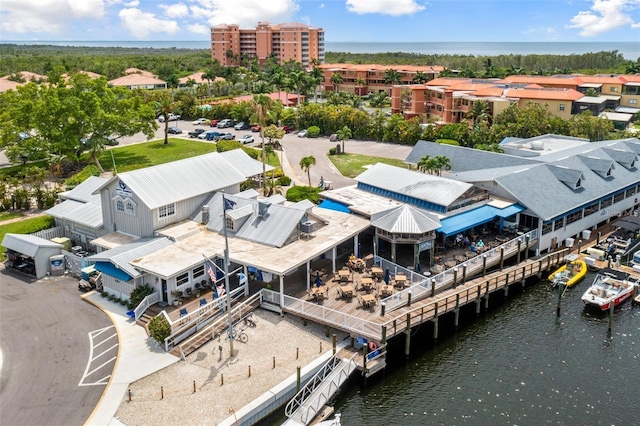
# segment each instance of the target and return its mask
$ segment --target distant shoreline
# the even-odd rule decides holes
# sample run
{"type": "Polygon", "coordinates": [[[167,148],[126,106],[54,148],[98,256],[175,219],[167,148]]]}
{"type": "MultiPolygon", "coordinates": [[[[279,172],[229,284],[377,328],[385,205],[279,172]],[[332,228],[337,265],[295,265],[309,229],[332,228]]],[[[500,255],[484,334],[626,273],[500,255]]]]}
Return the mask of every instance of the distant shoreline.
{"type": "MultiPolygon", "coordinates": [[[[462,55],[469,56],[530,55],[566,55],[592,53],[604,51],[617,51],[622,54],[625,60],[637,61],[640,57],[640,43],[634,42],[369,42],[325,41],[325,51],[332,53],[352,53],[357,54],[392,53],[396,52],[425,55],[462,55]]],[[[201,50],[209,50],[209,41],[89,41],[63,40],[59,41],[3,40],[0,44],[0,48],[5,45],[92,48],[125,49],[182,50],[196,51],[201,50]]]]}

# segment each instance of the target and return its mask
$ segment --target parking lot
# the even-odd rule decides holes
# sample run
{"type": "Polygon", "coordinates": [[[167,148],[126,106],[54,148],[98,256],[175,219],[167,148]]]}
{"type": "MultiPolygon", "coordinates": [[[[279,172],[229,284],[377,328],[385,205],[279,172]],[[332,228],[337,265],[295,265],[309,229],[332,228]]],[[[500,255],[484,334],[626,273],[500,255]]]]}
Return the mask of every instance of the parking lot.
{"type": "Polygon", "coordinates": [[[38,280],[30,279],[16,271],[0,269],[0,297],[2,309],[2,320],[0,324],[0,348],[3,358],[0,392],[0,425],[37,425],[52,424],[83,425],[98,402],[114,366],[118,342],[113,325],[107,315],[97,308],[81,299],[77,287],[78,279],[61,277],[38,280]],[[100,330],[105,330],[92,339],[90,334],[100,330]]]}

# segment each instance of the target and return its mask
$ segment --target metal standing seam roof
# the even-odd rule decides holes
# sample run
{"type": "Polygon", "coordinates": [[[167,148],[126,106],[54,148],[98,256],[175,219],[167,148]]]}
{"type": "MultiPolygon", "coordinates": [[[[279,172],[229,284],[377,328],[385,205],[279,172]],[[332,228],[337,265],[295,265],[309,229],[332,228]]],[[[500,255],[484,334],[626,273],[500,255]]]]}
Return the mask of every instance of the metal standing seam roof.
{"type": "Polygon", "coordinates": [[[146,239],[140,239],[100,253],[89,257],[89,259],[98,262],[110,262],[133,278],[143,275],[135,268],[133,262],[147,255],[174,244],[172,241],[165,237],[160,238],[146,239]]]}
{"type": "Polygon", "coordinates": [[[438,229],[441,225],[440,220],[434,215],[422,210],[409,205],[403,205],[388,211],[374,214],[371,218],[371,225],[377,228],[393,233],[404,233],[421,234],[438,229]]]}
{"type": "Polygon", "coordinates": [[[462,182],[409,170],[381,163],[377,163],[361,174],[354,179],[361,183],[392,192],[405,195],[437,204],[443,206],[448,206],[470,189],[473,185],[462,182]]]}
{"type": "MultiPolygon", "coordinates": [[[[219,153],[222,157],[241,173],[245,178],[249,178],[258,175],[262,174],[262,163],[253,159],[240,148],[219,153]]],[[[276,169],[272,166],[267,164],[265,165],[266,173],[276,169]]]]}
{"type": "Polygon", "coordinates": [[[33,235],[25,234],[19,234],[7,233],[4,237],[1,245],[6,248],[31,257],[36,256],[38,249],[43,247],[54,248],[58,248],[63,249],[62,245],[33,235]]]}
{"type": "Polygon", "coordinates": [[[96,204],[92,202],[83,203],[71,200],[66,200],[46,211],[47,213],[53,217],[58,219],[71,221],[91,228],[97,229],[103,227],[103,220],[101,204],[96,204]]]}
{"type": "MultiPolygon", "coordinates": [[[[252,211],[250,216],[246,219],[241,227],[233,233],[233,237],[243,239],[273,247],[282,247],[297,227],[306,214],[306,210],[276,204],[272,204],[268,207],[266,215],[262,216],[258,214],[259,201],[242,198],[226,194],[225,198],[235,203],[232,210],[227,210],[228,214],[232,215],[234,211],[245,210],[248,206],[252,211]]],[[[210,209],[210,219],[207,225],[207,229],[223,233],[223,219],[222,194],[217,193],[210,200],[208,204],[210,209]]]]}
{"type": "MultiPolygon", "coordinates": [[[[241,173],[219,153],[215,152],[207,154],[116,175],[109,182],[120,180],[134,193],[139,197],[142,202],[152,209],[218,190],[245,181],[247,177],[241,173]]],[[[105,183],[100,189],[109,184],[105,183]]]]}
{"type": "Polygon", "coordinates": [[[102,187],[109,179],[93,176],[91,176],[71,190],[59,194],[60,198],[84,202],[89,202],[100,203],[100,195],[95,193],[95,191],[102,187]]]}

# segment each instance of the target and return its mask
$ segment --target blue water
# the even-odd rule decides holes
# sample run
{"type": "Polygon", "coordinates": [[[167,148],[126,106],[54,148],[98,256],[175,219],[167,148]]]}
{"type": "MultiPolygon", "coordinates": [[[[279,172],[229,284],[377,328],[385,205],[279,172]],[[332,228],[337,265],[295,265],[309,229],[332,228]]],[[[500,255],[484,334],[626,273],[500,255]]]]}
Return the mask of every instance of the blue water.
{"type": "MultiPolygon", "coordinates": [[[[488,56],[494,56],[504,54],[547,54],[564,55],[616,50],[629,60],[637,60],[640,56],[640,42],[634,42],[394,42],[378,43],[356,42],[337,42],[325,41],[325,51],[332,52],[368,53],[403,52],[422,54],[442,54],[488,56]]],[[[172,48],[195,49],[210,49],[210,44],[209,40],[195,41],[11,41],[5,40],[0,43],[29,44],[38,44],[67,46],[146,48],[172,48]]]]}

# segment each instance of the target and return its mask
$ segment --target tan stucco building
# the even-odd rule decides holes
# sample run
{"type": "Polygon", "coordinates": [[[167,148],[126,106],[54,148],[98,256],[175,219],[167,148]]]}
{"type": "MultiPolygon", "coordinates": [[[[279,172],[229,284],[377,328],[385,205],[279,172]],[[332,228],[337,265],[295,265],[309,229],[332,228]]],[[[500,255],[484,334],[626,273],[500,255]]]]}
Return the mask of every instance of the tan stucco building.
{"type": "Polygon", "coordinates": [[[302,63],[303,66],[308,67],[314,58],[322,64],[324,60],[324,33],[323,29],[299,23],[286,23],[275,25],[265,22],[259,22],[255,29],[240,29],[238,25],[232,24],[219,24],[211,28],[211,54],[212,60],[217,60],[223,65],[227,66],[238,65],[243,57],[256,58],[261,64],[273,53],[280,64],[292,60],[302,63]]]}

